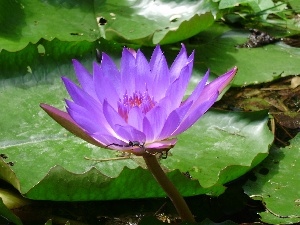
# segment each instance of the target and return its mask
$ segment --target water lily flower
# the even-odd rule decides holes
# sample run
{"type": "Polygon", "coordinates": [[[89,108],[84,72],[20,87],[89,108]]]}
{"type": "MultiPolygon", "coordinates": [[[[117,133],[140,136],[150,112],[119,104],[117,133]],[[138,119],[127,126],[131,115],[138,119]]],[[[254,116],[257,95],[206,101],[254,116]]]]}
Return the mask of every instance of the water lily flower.
{"type": "Polygon", "coordinates": [[[66,77],[61,77],[72,100],[65,100],[67,113],[46,104],[41,104],[42,108],[57,122],[71,132],[84,140],[97,146],[104,147],[115,150],[127,151],[136,155],[151,154],[168,150],[176,144],[176,136],[188,129],[211,107],[225,87],[231,82],[237,71],[236,66],[232,69],[208,84],[209,70],[187,99],[183,99],[192,73],[194,52],[188,57],[186,49],[183,44],[180,52],[169,69],[165,56],[160,47],[156,46],[149,63],[141,50],[135,51],[124,48],[122,54],[120,70],[107,54],[103,53],[101,64],[94,62],[93,67],[93,74],[89,73],[77,60],[73,60],[74,68],[80,87],[66,77]]]}

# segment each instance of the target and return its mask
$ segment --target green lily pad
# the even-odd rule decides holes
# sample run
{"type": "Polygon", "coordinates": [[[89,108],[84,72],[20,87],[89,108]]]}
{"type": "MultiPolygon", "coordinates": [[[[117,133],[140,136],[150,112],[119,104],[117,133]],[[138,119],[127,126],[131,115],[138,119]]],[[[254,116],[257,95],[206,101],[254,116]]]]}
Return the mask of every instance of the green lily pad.
{"type": "Polygon", "coordinates": [[[106,2],[97,0],[79,1],[68,0],[62,1],[51,1],[25,0],[21,2],[14,1],[1,3],[0,12],[0,52],[4,49],[9,52],[13,52],[18,51],[24,48],[30,43],[37,43],[41,38],[50,41],[56,38],[62,41],[76,42],[85,41],[93,42],[100,38],[101,36],[109,40],[150,45],[172,43],[188,38],[207,28],[214,22],[214,18],[211,12],[216,13],[217,7],[216,3],[208,1],[201,1],[197,2],[185,1],[178,2],[170,1],[138,1],[118,0],[106,2]]]}
{"type": "MultiPolygon", "coordinates": [[[[212,28],[205,31],[195,37],[186,45],[190,53],[195,49],[194,78],[193,88],[209,67],[211,71],[212,78],[222,74],[234,66],[238,66],[239,70],[236,77],[233,82],[233,86],[241,86],[269,82],[284,76],[300,74],[299,64],[300,56],[298,48],[288,46],[281,42],[258,48],[236,48],[237,45],[243,43],[247,40],[248,32],[239,30],[232,30],[226,25],[215,24],[212,28]]],[[[114,54],[118,59],[121,54],[121,45],[101,39],[101,43],[83,41],[75,42],[63,42],[55,39],[51,41],[41,40],[35,45],[31,44],[21,51],[14,53],[9,53],[3,50],[0,54],[0,68],[1,72],[0,77],[7,78],[14,76],[19,77],[23,76],[23,79],[7,79],[0,84],[8,82],[12,83],[37,82],[51,76],[49,76],[54,69],[57,74],[71,74],[69,65],[68,72],[62,66],[59,72],[56,68],[58,64],[70,64],[71,58],[76,58],[82,61],[87,61],[87,66],[91,67],[91,55],[95,61],[95,49],[97,48],[111,55],[114,54]],[[41,53],[41,47],[45,52],[41,53]]],[[[181,44],[171,45],[163,46],[163,50],[170,63],[177,55],[181,44]]],[[[143,50],[149,59],[154,48],[148,48],[144,47],[143,50]]]]}
{"type": "Polygon", "coordinates": [[[150,0],[134,3],[130,1],[122,0],[116,0],[107,2],[98,1],[97,8],[95,9],[98,20],[102,20],[105,22],[99,24],[101,36],[109,40],[116,40],[120,42],[128,42],[146,45],[154,45],[159,43],[164,44],[177,42],[190,37],[208,28],[215,21],[211,12],[216,6],[215,3],[207,1],[201,1],[197,2],[185,1],[176,2],[172,1],[154,1],[150,0]]]}
{"type": "MultiPolygon", "coordinates": [[[[77,44],[77,50],[68,51],[69,43],[57,41],[42,43],[48,56],[38,54],[36,59],[38,63],[31,72],[24,75],[20,73],[11,78],[1,78],[0,107],[1,116],[0,121],[0,154],[6,154],[8,158],[0,161],[1,170],[0,177],[10,183],[26,197],[34,199],[67,200],[94,200],[134,198],[161,197],[165,195],[152,176],[146,169],[142,159],[135,157],[124,160],[109,160],[105,162],[100,162],[84,159],[88,157],[94,159],[103,159],[114,158],[118,156],[117,152],[92,146],[75,137],[62,128],[47,116],[39,107],[40,102],[48,103],[63,110],[64,104],[63,98],[69,98],[60,79],[61,74],[75,78],[71,62],[67,62],[63,57],[69,58],[79,53],[79,60],[90,69],[95,57],[94,53],[88,51],[93,47],[85,42],[77,44]],[[58,49],[66,49],[61,54],[58,49]]],[[[273,136],[268,129],[267,125],[268,117],[267,112],[245,113],[210,111],[199,122],[179,138],[178,144],[171,151],[168,158],[161,162],[169,177],[175,184],[184,196],[189,196],[207,193],[218,195],[225,190],[224,184],[242,175],[263,160],[268,153],[268,149],[273,140],[273,136]],[[190,173],[192,180],[187,176],[186,172],[190,173]]],[[[121,48],[119,44],[101,41],[100,49],[111,55],[117,54],[119,59],[121,48]]],[[[174,59],[175,51],[166,49],[166,57],[174,59]]],[[[197,71],[192,80],[192,87],[199,78],[197,71]]],[[[150,50],[145,48],[148,57],[150,50]]]]}
{"type": "Polygon", "coordinates": [[[63,41],[81,41],[85,40],[90,41],[94,41],[100,37],[98,28],[94,14],[94,6],[92,0],[86,1],[72,1],[74,0],[56,1],[25,0],[21,2],[17,1],[5,1],[1,3],[0,12],[0,20],[1,24],[0,29],[0,51],[4,49],[11,52],[20,50],[27,46],[30,43],[37,43],[42,38],[49,40],[57,38],[63,41]]]}
{"type": "MultiPolygon", "coordinates": [[[[19,86],[4,86],[0,94],[1,123],[0,138],[0,152],[8,157],[0,161],[1,169],[0,177],[13,185],[26,197],[34,199],[69,200],[96,200],[130,198],[161,197],[165,195],[139,158],[132,158],[124,160],[109,160],[105,162],[98,162],[84,158],[102,159],[113,158],[117,156],[115,151],[95,147],[73,136],[50,119],[38,106],[40,102],[46,102],[63,109],[63,96],[67,97],[66,91],[58,77],[49,82],[41,82],[35,85],[19,86]]],[[[168,158],[161,161],[169,177],[175,184],[184,196],[188,196],[209,193],[216,195],[221,194],[224,190],[223,184],[239,177],[256,165],[265,158],[268,152],[268,147],[274,138],[267,128],[268,112],[242,113],[211,111],[206,114],[194,127],[179,137],[178,145],[172,149],[168,158]],[[192,175],[192,179],[187,178],[182,172],[188,172],[192,175]]],[[[72,71],[71,64],[57,69],[61,71],[72,71]]]]}
{"type": "Polygon", "coordinates": [[[300,73],[299,61],[300,59],[300,53],[299,48],[289,46],[281,42],[274,44],[270,44],[263,47],[255,48],[239,48],[236,46],[246,42],[249,32],[244,30],[233,30],[223,24],[215,23],[212,27],[202,32],[193,39],[191,44],[187,44],[190,50],[196,49],[195,60],[195,68],[201,75],[210,67],[212,74],[218,75],[218,76],[234,66],[237,66],[239,70],[233,82],[233,86],[243,86],[269,82],[284,76],[292,75],[296,75],[300,73]]]}
{"type": "Polygon", "coordinates": [[[300,180],[298,172],[300,168],[300,136],[299,134],[291,141],[290,146],[280,149],[274,148],[264,162],[257,167],[254,171],[255,179],[249,180],[244,187],[245,192],[254,199],[261,200],[264,204],[267,211],[260,213],[261,219],[264,222],[271,224],[283,224],[298,223],[300,220],[300,186],[299,188],[300,180]]]}
{"type": "Polygon", "coordinates": [[[290,0],[289,3],[292,9],[296,11],[299,11],[300,7],[300,2],[296,0],[290,0]]]}
{"type": "Polygon", "coordinates": [[[259,163],[267,156],[268,150],[268,146],[272,142],[273,137],[267,127],[263,125],[267,123],[268,118],[265,111],[254,113],[222,112],[222,111],[210,110],[196,125],[186,132],[179,136],[179,143],[177,148],[170,152],[174,155],[169,159],[161,163],[168,168],[180,168],[181,171],[188,171],[191,176],[199,181],[202,187],[211,189],[209,194],[218,195],[223,192],[222,185],[241,176],[259,163]]]}

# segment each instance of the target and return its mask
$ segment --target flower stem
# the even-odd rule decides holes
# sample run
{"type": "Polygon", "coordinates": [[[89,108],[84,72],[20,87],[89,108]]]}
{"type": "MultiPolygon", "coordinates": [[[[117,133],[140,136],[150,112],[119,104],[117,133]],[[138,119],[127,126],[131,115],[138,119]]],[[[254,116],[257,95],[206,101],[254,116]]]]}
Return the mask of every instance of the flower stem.
{"type": "Polygon", "coordinates": [[[195,222],[195,220],[190,210],[185,201],[177,189],[174,185],[168,178],[162,169],[157,159],[154,155],[144,155],[143,157],[148,168],[155,178],[171,200],[177,211],[179,215],[183,221],[191,222],[195,222]]]}

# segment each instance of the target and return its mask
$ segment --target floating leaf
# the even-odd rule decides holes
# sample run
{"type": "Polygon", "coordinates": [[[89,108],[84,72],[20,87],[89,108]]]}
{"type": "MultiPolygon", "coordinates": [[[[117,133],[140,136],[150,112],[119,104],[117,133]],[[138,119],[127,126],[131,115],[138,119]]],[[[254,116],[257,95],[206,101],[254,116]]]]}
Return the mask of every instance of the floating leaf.
{"type": "Polygon", "coordinates": [[[97,8],[95,9],[102,37],[103,37],[109,40],[116,40],[119,42],[128,42],[146,45],[154,45],[160,43],[164,44],[177,42],[190,37],[208,28],[214,21],[213,15],[210,13],[216,9],[216,3],[205,1],[186,1],[186,0],[178,2],[170,1],[163,1],[159,0],[155,1],[149,0],[139,1],[116,0],[108,2],[97,1],[97,8]],[[101,23],[101,19],[106,21],[105,23],[101,23]]]}
{"type": "MultiPolygon", "coordinates": [[[[161,197],[165,195],[161,189],[148,171],[139,167],[140,163],[134,158],[125,160],[113,160],[105,162],[100,162],[84,159],[87,157],[96,159],[116,157],[116,152],[95,147],[74,137],[51,120],[38,106],[40,102],[45,102],[62,107],[62,102],[58,104],[63,96],[67,96],[60,80],[56,79],[53,84],[43,84],[25,88],[7,87],[0,93],[1,101],[0,108],[6,111],[1,114],[0,153],[5,154],[8,158],[0,163],[3,168],[7,168],[1,177],[15,186],[26,197],[36,199],[67,200],[96,200],[130,198],[161,197]],[[10,166],[5,163],[12,162],[10,166]]],[[[169,157],[165,160],[161,160],[163,166],[169,171],[168,175],[183,195],[190,196],[209,192],[218,195],[224,191],[223,184],[239,177],[263,160],[267,154],[269,144],[274,140],[267,127],[267,121],[268,117],[266,112],[246,113],[235,113],[212,111],[204,116],[194,127],[180,137],[178,145],[171,151],[169,157]],[[192,180],[186,177],[181,172],[189,171],[192,176],[192,180]]]]}
{"type": "Polygon", "coordinates": [[[196,125],[179,137],[179,143],[174,150],[171,150],[172,155],[169,159],[161,162],[168,168],[180,168],[181,171],[188,171],[192,178],[199,180],[200,184],[205,188],[211,187],[211,193],[217,195],[223,193],[222,185],[241,176],[251,168],[255,166],[265,158],[268,151],[268,147],[272,141],[273,137],[267,127],[265,126],[267,121],[266,112],[246,113],[226,112],[210,110],[196,125]]]}
{"type": "Polygon", "coordinates": [[[291,47],[281,42],[276,44],[272,44],[257,48],[237,48],[236,46],[245,42],[249,33],[242,30],[227,30],[230,29],[222,24],[216,24],[207,30],[202,32],[191,40],[192,45],[188,47],[196,50],[195,59],[195,67],[202,75],[209,67],[214,75],[219,75],[225,72],[223,70],[228,70],[234,66],[237,66],[239,70],[233,82],[233,86],[243,86],[268,82],[289,75],[296,75],[300,73],[299,61],[300,59],[299,48],[291,47]]]}
{"type": "MultiPolygon", "coordinates": [[[[94,159],[106,159],[118,157],[115,151],[95,147],[76,138],[54,122],[39,107],[40,102],[46,102],[59,108],[64,109],[63,99],[68,97],[59,77],[63,75],[75,77],[71,63],[55,60],[59,55],[53,53],[34,70],[25,76],[21,74],[15,78],[1,80],[2,85],[0,95],[1,128],[0,133],[0,153],[6,154],[8,158],[0,161],[1,171],[0,176],[14,186],[26,197],[36,199],[67,200],[95,200],[133,198],[161,197],[166,195],[145,168],[140,159],[134,158],[123,160],[109,160],[105,162],[100,162],[84,159],[88,157],[94,159]],[[8,165],[9,161],[14,164],[8,165]]],[[[161,161],[168,175],[184,196],[189,196],[207,193],[218,195],[224,191],[224,184],[242,175],[266,157],[270,143],[274,140],[267,126],[268,116],[267,112],[245,113],[210,111],[197,124],[179,138],[178,144],[171,151],[167,159],[161,161]],[[189,171],[192,178],[185,175],[189,171]]],[[[121,52],[120,46],[113,43],[104,43],[100,49],[109,53],[121,52]]],[[[85,55],[83,62],[89,69],[95,59],[95,55],[85,55]]],[[[165,54],[173,59],[175,51],[165,48],[165,54]]],[[[199,79],[197,72],[191,81],[199,79]]],[[[57,42],[56,44],[66,46],[62,43],[57,42]]],[[[46,53],[49,47],[45,44],[46,53]]]]}
{"type": "Polygon", "coordinates": [[[264,222],[271,224],[283,224],[296,223],[300,221],[300,194],[299,190],[300,178],[298,173],[296,172],[300,170],[300,135],[298,134],[291,142],[290,146],[281,149],[273,148],[266,160],[254,170],[255,178],[248,181],[244,187],[245,192],[254,199],[260,200],[265,204],[266,212],[260,213],[261,219],[264,222]]]}
{"type": "Polygon", "coordinates": [[[22,49],[30,43],[37,43],[42,38],[48,40],[52,40],[55,38],[65,41],[81,41],[85,40],[90,41],[94,41],[99,38],[99,32],[94,13],[94,6],[92,0],[86,1],[73,1],[73,0],[57,1],[23,0],[22,2],[14,1],[5,1],[1,3],[0,12],[0,19],[1,23],[0,32],[0,52],[3,48],[8,51],[17,51],[22,49]]]}

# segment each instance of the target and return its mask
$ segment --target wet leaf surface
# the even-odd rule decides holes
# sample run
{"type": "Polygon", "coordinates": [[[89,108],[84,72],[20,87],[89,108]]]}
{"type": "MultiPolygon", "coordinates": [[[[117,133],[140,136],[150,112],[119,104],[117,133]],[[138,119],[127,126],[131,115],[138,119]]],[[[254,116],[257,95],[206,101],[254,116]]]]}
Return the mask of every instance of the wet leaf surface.
{"type": "Polygon", "coordinates": [[[299,134],[291,141],[291,144],[287,147],[279,149],[274,148],[270,153],[267,159],[254,170],[255,177],[256,178],[247,182],[244,187],[246,193],[251,197],[255,199],[261,199],[265,205],[265,211],[260,214],[264,222],[275,224],[280,224],[295,223],[300,221],[299,188],[299,178],[298,173],[294,172],[299,170],[300,162],[299,163],[300,145],[300,138],[299,134]]]}

